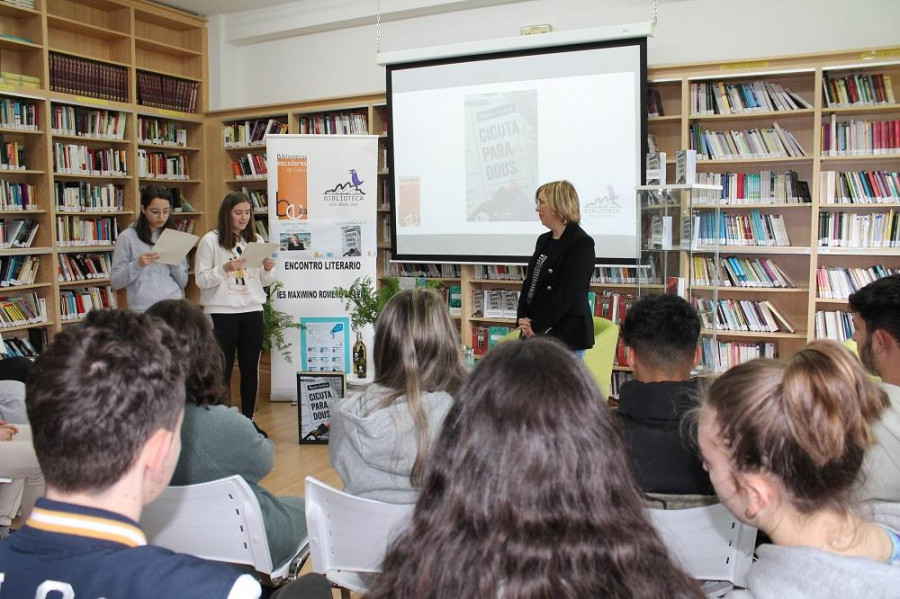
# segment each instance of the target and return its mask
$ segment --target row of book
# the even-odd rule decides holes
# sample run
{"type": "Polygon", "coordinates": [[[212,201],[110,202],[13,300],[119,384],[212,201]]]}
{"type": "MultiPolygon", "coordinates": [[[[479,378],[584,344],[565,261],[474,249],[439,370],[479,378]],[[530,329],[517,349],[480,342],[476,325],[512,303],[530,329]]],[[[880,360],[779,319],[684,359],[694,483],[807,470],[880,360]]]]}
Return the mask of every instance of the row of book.
{"type": "Polygon", "coordinates": [[[812,104],[796,93],[773,81],[756,81],[727,83],[723,81],[693,82],[690,87],[691,116],[698,116],[718,114],[741,114],[757,112],[782,112],[813,108],[812,104]]]}
{"type": "Polygon", "coordinates": [[[266,189],[251,188],[242,186],[241,191],[249,197],[254,211],[268,211],[268,193],[266,189]]]}
{"type": "Polygon", "coordinates": [[[63,247],[82,246],[98,246],[113,245],[118,238],[118,223],[114,217],[84,217],[75,215],[73,216],[60,216],[56,217],[58,244],[63,247]]]}
{"type": "Polygon", "coordinates": [[[507,335],[512,329],[511,327],[498,325],[489,327],[483,326],[472,326],[472,345],[473,353],[477,356],[481,356],[498,343],[500,339],[507,335]]]}
{"type": "Polygon", "coordinates": [[[34,219],[14,219],[0,218],[0,249],[19,248],[24,248],[31,247],[32,243],[39,228],[39,223],[34,219]]]}
{"type": "Polygon", "coordinates": [[[806,155],[804,148],[790,131],[782,127],[776,121],[771,128],[761,128],[742,130],[720,131],[702,130],[697,123],[692,123],[690,127],[691,148],[697,151],[698,159],[719,160],[758,158],[778,158],[801,157],[806,155]]]}
{"type": "Polygon", "coordinates": [[[841,76],[835,76],[826,71],[823,75],[823,88],[826,107],[834,108],[882,104],[892,104],[896,102],[894,94],[890,75],[879,73],[854,73],[841,76]]]}
{"type": "MultiPolygon", "coordinates": [[[[595,266],[591,281],[592,284],[631,284],[646,283],[654,281],[660,282],[656,273],[655,259],[652,265],[648,264],[641,267],[629,266],[595,266]]],[[[526,266],[521,265],[475,265],[474,279],[493,280],[509,280],[520,281],[524,279],[526,266]]]]}
{"type": "Polygon", "coordinates": [[[190,179],[187,156],[180,154],[172,154],[164,152],[151,151],[146,149],[138,149],[137,153],[138,173],[139,177],[148,178],[179,180],[190,179]]]}
{"type": "Polygon", "coordinates": [[[822,171],[820,175],[820,203],[825,204],[857,204],[900,203],[900,172],[876,171],[843,172],[831,171],[822,171]]]}
{"type": "Polygon", "coordinates": [[[114,176],[127,176],[127,150],[112,147],[104,148],[95,148],[82,145],[56,142],[53,145],[54,172],[60,174],[72,174],[114,176]]]}
{"type": "Polygon", "coordinates": [[[198,101],[199,81],[189,80],[138,70],[137,75],[137,88],[138,104],[147,106],[184,112],[193,113],[197,111],[198,101]]]}
{"type": "Polygon", "coordinates": [[[54,91],[122,102],[128,102],[128,68],[103,62],[62,54],[55,52],[50,52],[49,56],[50,76],[50,89],[54,91]]]}
{"type": "MultiPolygon", "coordinates": [[[[605,318],[620,326],[624,323],[627,313],[638,298],[637,294],[606,290],[602,290],[599,294],[595,294],[592,307],[594,316],[605,318]]],[[[624,343],[620,335],[617,345],[614,361],[614,365],[621,366],[628,366],[625,351],[624,343]]]]}
{"type": "Polygon", "coordinates": [[[26,285],[31,285],[35,283],[40,261],[40,256],[29,255],[27,256],[9,256],[0,258],[0,287],[6,287],[26,285]]]}
{"type": "Polygon", "coordinates": [[[35,292],[0,297],[0,328],[14,328],[48,322],[46,304],[44,298],[39,297],[35,292]]]}
{"type": "Polygon", "coordinates": [[[722,173],[706,172],[697,174],[697,184],[722,186],[721,192],[699,193],[707,190],[697,190],[693,198],[695,205],[711,204],[734,205],[759,204],[790,204],[811,202],[811,198],[808,183],[800,180],[797,172],[789,170],[782,174],[772,171],[763,170],[758,173],[738,172],[726,172],[722,173]]]}
{"type": "Polygon", "coordinates": [[[795,333],[795,328],[777,309],[769,300],[724,299],[692,298],[704,328],[728,331],[745,332],[777,332],[786,330],[791,333],[795,333]]]}
{"type": "Polygon", "coordinates": [[[340,113],[338,114],[328,114],[299,117],[299,134],[341,134],[364,135],[369,133],[366,113],[340,113]]]}
{"type": "Polygon", "coordinates": [[[35,0],[2,0],[4,3],[19,7],[26,8],[33,10],[36,10],[35,0]]]}
{"type": "Polygon", "coordinates": [[[814,321],[815,338],[820,339],[829,339],[843,343],[852,338],[855,329],[851,313],[844,311],[816,311],[814,321]]]}
{"type": "Polygon", "coordinates": [[[723,372],[734,366],[759,358],[768,358],[773,359],[778,357],[776,344],[772,342],[743,342],[714,340],[708,337],[702,337],[700,340],[702,372],[723,372]]]}
{"type": "Polygon", "coordinates": [[[771,246],[786,247],[791,245],[783,214],[764,214],[757,210],[750,210],[749,213],[736,214],[719,211],[706,211],[692,216],[692,230],[691,247],[696,248],[700,245],[753,246],[771,246]]]}
{"type": "Polygon", "coordinates": [[[191,234],[193,234],[196,228],[196,219],[187,217],[179,218],[173,217],[170,222],[171,227],[179,231],[191,234]]]}
{"type": "MultiPolygon", "coordinates": [[[[5,85],[22,87],[30,89],[41,89],[41,78],[39,77],[22,73],[6,71],[0,71],[0,84],[5,85]]],[[[0,34],[0,37],[6,38],[10,38],[10,34],[0,34]]],[[[31,41],[24,38],[17,38],[17,41],[31,41]]]]}
{"type": "Polygon", "coordinates": [[[0,134],[0,169],[5,170],[26,170],[26,149],[24,144],[17,142],[7,142],[0,134]]]}
{"type": "Polygon", "coordinates": [[[26,183],[11,182],[6,180],[0,179],[0,210],[10,211],[13,210],[38,210],[38,205],[37,191],[34,185],[26,183]]]}
{"type": "Polygon", "coordinates": [[[850,295],[874,281],[892,274],[900,273],[900,269],[887,267],[881,264],[876,264],[871,267],[865,268],[848,268],[835,266],[827,267],[818,267],[816,273],[817,298],[824,299],[848,299],[850,295]]]}
{"type": "Polygon", "coordinates": [[[35,101],[4,97],[6,98],[0,98],[0,126],[9,129],[39,130],[39,112],[35,101]]]}
{"type": "Polygon", "coordinates": [[[755,259],[732,256],[719,257],[718,263],[712,256],[702,256],[694,255],[693,259],[692,284],[703,286],[737,287],[754,288],[795,288],[796,284],[790,276],[775,262],[767,258],[759,258],[755,259]]]}
{"type": "Polygon", "coordinates": [[[255,219],[255,225],[257,233],[262,237],[264,242],[268,242],[270,238],[268,230],[265,221],[261,219],[255,219]]]}
{"type": "Polygon", "coordinates": [[[836,115],[832,114],[828,122],[822,124],[822,155],[827,156],[840,156],[895,155],[900,154],[900,119],[886,120],[862,120],[854,119],[847,121],[838,121],[836,115]]]}
{"type": "Polygon", "coordinates": [[[236,159],[232,161],[232,169],[235,179],[241,180],[244,179],[255,179],[267,177],[267,171],[266,154],[252,153],[240,156],[236,159]]]}
{"type": "Polygon", "coordinates": [[[98,253],[58,253],[57,277],[59,282],[86,281],[96,279],[108,279],[111,271],[111,255],[108,251],[98,253]]]}
{"type": "Polygon", "coordinates": [[[39,351],[31,342],[28,338],[10,337],[3,337],[0,346],[0,358],[19,357],[25,357],[34,358],[39,355],[39,351]]]}
{"type": "Polygon", "coordinates": [[[78,320],[85,317],[90,310],[113,309],[117,307],[117,300],[116,295],[112,288],[108,286],[101,287],[89,287],[73,289],[62,289],[59,296],[60,320],[65,321],[78,320]]]}
{"type": "Polygon", "coordinates": [[[138,115],[138,132],[140,143],[176,147],[187,147],[187,128],[179,127],[176,122],[167,119],[138,115]]]}
{"type": "Polygon", "coordinates": [[[461,266],[457,264],[419,263],[388,262],[388,267],[384,272],[385,276],[404,277],[419,277],[444,279],[453,278],[460,278],[461,274],[461,266]]]}
{"type": "Polygon", "coordinates": [[[875,248],[887,248],[900,247],[900,227],[897,223],[900,219],[894,209],[890,209],[887,213],[868,213],[862,214],[839,211],[823,211],[819,212],[818,233],[818,247],[875,248]]]}
{"type": "Polygon", "coordinates": [[[82,181],[55,181],[53,187],[55,204],[57,211],[66,212],[115,212],[123,210],[124,200],[124,186],[110,183],[98,184],[82,181]]]}
{"type": "Polygon", "coordinates": [[[646,96],[647,100],[647,105],[646,107],[648,116],[653,117],[658,117],[665,116],[664,103],[663,105],[662,97],[658,89],[652,87],[648,87],[646,96]]]}
{"type": "Polygon", "coordinates": [[[54,104],[51,113],[51,130],[54,134],[78,136],[101,139],[123,140],[125,136],[127,116],[125,112],[68,105],[54,104]]]}
{"type": "Polygon", "coordinates": [[[516,290],[504,289],[472,289],[471,315],[473,318],[500,319],[516,319],[520,292],[516,290]]]}
{"type": "Polygon", "coordinates": [[[273,134],[284,134],[288,132],[288,123],[278,118],[260,119],[251,119],[226,123],[223,128],[224,144],[226,148],[253,145],[264,145],[266,135],[273,134]]]}
{"type": "Polygon", "coordinates": [[[526,267],[523,265],[483,265],[474,265],[474,278],[488,280],[511,280],[520,281],[524,279],[526,267]]]}

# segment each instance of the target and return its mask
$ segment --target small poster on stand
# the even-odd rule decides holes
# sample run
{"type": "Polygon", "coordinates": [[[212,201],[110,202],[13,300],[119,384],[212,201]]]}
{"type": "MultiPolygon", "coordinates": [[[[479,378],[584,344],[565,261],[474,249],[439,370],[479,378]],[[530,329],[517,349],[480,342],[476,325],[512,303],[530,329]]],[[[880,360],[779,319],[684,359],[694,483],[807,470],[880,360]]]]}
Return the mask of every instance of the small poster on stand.
{"type": "Polygon", "coordinates": [[[345,374],[341,372],[324,373],[320,372],[301,371],[297,373],[298,416],[299,444],[328,444],[331,421],[331,411],[336,401],[341,400],[345,396],[346,386],[345,374]]]}

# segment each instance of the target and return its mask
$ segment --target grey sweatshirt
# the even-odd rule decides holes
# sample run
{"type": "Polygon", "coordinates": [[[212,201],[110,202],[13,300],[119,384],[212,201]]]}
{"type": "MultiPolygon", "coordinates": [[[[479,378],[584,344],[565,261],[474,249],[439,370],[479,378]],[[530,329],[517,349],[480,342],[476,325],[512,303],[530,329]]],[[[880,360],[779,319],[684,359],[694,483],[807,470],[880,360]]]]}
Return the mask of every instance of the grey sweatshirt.
{"type": "MultiPolygon", "coordinates": [[[[184,297],[183,291],[188,281],[188,268],[186,259],[177,265],[154,263],[142,267],[138,260],[141,254],[152,251],[152,245],[141,242],[132,224],[120,234],[116,242],[111,269],[110,278],[112,286],[116,289],[126,288],[128,308],[136,312],[142,312],[158,301],[169,299],[180,299],[184,297]]],[[[152,239],[157,240],[160,232],[153,233],[152,239]]]]}
{"type": "MultiPolygon", "coordinates": [[[[900,597],[900,567],[864,558],[842,556],[808,547],[763,545],[757,549],[758,559],[748,571],[748,590],[738,591],[728,596],[735,598],[780,599],[868,599],[900,597]]],[[[900,530],[900,504],[873,502],[859,512],[867,519],[896,531],[900,530]]]]}
{"type": "MultiPolygon", "coordinates": [[[[419,492],[413,488],[409,478],[417,451],[415,427],[404,396],[399,397],[388,407],[380,408],[380,401],[390,392],[384,387],[372,385],[364,393],[353,395],[342,400],[333,408],[329,443],[330,461],[344,483],[344,491],[363,497],[393,503],[416,503],[419,492]]],[[[431,441],[437,437],[453,400],[446,392],[424,393],[422,400],[428,419],[431,441]]]]}
{"type": "Polygon", "coordinates": [[[876,441],[866,454],[861,480],[862,485],[858,496],[860,500],[877,500],[895,502],[900,502],[900,387],[882,382],[882,387],[889,397],[890,404],[879,421],[873,427],[876,441]]]}

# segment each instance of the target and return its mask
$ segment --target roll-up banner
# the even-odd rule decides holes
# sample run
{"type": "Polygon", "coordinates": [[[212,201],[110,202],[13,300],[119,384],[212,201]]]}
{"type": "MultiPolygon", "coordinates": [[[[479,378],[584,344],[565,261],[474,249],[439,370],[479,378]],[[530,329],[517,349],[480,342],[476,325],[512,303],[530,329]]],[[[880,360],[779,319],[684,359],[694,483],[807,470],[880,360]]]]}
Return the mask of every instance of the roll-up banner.
{"type": "MultiPolygon", "coordinates": [[[[274,299],[274,308],[291,315],[304,326],[302,330],[290,329],[285,336],[291,345],[289,362],[276,350],[272,351],[271,401],[288,401],[297,399],[297,372],[345,372],[352,383],[351,347],[355,340],[344,304],[334,293],[335,287],[349,287],[356,278],[376,278],[377,153],[377,135],[272,135],[266,137],[267,153],[270,242],[279,243],[278,258],[279,280],[284,283],[274,299]]],[[[373,329],[367,326],[362,338],[371,352],[373,329]]]]}

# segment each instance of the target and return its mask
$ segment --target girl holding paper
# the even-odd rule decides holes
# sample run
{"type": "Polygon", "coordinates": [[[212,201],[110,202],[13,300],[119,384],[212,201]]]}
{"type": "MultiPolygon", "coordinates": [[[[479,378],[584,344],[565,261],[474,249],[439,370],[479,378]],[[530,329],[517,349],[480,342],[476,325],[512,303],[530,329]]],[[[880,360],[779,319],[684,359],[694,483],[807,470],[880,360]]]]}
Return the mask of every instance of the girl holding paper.
{"type": "Polygon", "coordinates": [[[142,189],[140,215],[136,221],[118,236],[114,251],[110,277],[112,287],[119,290],[125,287],[128,307],[135,312],[143,312],[151,305],[164,299],[180,299],[184,297],[184,289],[188,281],[188,265],[186,259],[176,265],[158,263],[159,255],[151,250],[164,229],[171,227],[169,219],[173,208],[173,201],[169,191],[158,186],[149,186],[142,189]]]}
{"type": "Polygon", "coordinates": [[[224,354],[224,378],[226,386],[230,384],[236,350],[240,375],[241,412],[251,420],[255,410],[258,387],[258,364],[263,342],[263,305],[266,300],[265,288],[276,281],[275,259],[265,257],[261,267],[247,267],[242,254],[249,243],[263,241],[253,233],[255,227],[250,200],[243,192],[230,192],[224,198],[218,214],[217,228],[204,235],[199,242],[195,257],[195,270],[196,282],[201,291],[200,302],[205,312],[211,315],[216,338],[224,354]]]}

